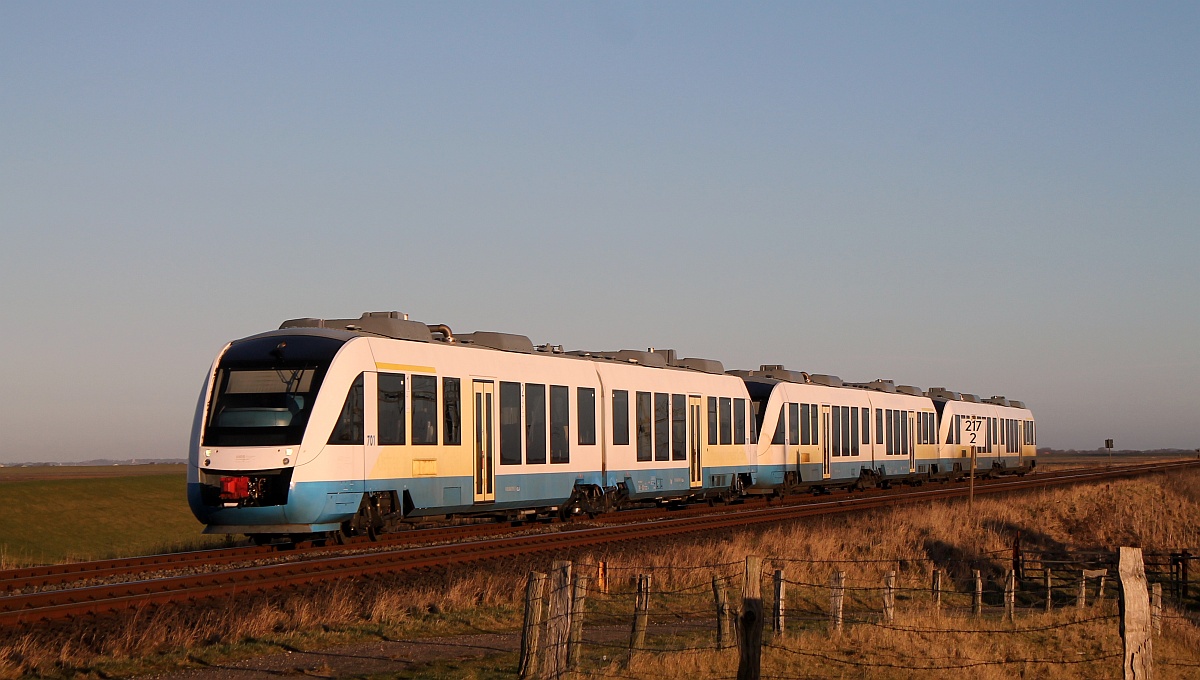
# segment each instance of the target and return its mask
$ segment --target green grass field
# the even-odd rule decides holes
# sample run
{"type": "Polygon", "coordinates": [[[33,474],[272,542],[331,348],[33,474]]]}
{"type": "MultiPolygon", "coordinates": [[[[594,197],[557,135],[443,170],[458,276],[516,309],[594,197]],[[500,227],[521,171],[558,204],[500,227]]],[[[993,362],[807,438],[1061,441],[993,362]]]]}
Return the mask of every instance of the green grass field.
{"type": "Polygon", "coordinates": [[[160,466],[170,472],[131,468],[123,472],[119,467],[107,468],[105,476],[81,476],[67,468],[58,468],[60,475],[29,479],[7,475],[0,477],[0,566],[16,566],[150,554],[172,549],[224,544],[224,537],[203,536],[201,524],[192,516],[186,501],[186,477],[182,466],[160,466]]]}

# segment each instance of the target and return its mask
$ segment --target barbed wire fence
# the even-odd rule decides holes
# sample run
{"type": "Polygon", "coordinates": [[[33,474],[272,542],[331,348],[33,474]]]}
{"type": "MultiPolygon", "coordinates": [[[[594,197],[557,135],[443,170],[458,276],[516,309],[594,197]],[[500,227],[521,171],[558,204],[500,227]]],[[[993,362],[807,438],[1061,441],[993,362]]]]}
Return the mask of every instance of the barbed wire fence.
{"type": "Polygon", "coordinates": [[[909,560],[809,560],[748,556],[744,562],[683,566],[611,566],[605,562],[555,562],[547,574],[529,574],[518,676],[523,679],[671,677],[665,664],[705,670],[703,677],[748,679],[813,677],[854,671],[947,672],[994,667],[1021,669],[1056,666],[1111,674],[1119,664],[1126,678],[1148,677],[1153,664],[1175,669],[1183,676],[1200,666],[1200,654],[1181,657],[1152,651],[1152,638],[1162,635],[1164,621],[1195,626],[1200,620],[1185,581],[1181,589],[1173,571],[1168,580],[1147,565],[1140,549],[1123,548],[1113,553],[1059,553],[1055,558],[1014,560],[1013,570],[975,559],[957,561],[909,560]],[[989,656],[963,651],[968,636],[987,636],[989,656]],[[1048,638],[1065,640],[1056,652],[1036,653],[1048,638]],[[1168,581],[1166,610],[1162,580],[1168,581]]]}

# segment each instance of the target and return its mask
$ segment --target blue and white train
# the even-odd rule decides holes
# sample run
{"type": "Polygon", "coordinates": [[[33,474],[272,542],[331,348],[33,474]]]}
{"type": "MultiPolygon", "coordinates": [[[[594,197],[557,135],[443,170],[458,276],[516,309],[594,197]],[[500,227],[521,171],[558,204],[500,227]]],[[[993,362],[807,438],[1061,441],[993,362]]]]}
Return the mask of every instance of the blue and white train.
{"type": "Polygon", "coordinates": [[[758,371],[725,371],[719,361],[676,358],[674,351],[565,352],[559,346],[535,346],[524,336],[485,332],[456,335],[445,325],[425,325],[393,311],[340,320],[300,319],[285,322],[280,329],[234,341],[221,351],[207,375],[193,422],[188,481],[189,505],[208,533],[246,534],[259,541],[374,534],[425,518],[475,515],[522,519],[579,512],[596,513],[636,504],[731,498],[748,493],[780,493],[959,477],[981,459],[987,472],[1026,472],[1036,464],[1033,416],[1022,404],[997,397],[986,402],[937,388],[928,393],[883,381],[856,385],[767,365],[758,371]]]}

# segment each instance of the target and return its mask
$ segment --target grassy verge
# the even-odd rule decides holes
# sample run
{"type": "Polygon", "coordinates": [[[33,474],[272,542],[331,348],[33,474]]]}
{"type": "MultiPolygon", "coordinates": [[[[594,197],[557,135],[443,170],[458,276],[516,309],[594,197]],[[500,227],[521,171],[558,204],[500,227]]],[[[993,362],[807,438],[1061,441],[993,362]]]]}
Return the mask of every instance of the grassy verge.
{"type": "MultiPolygon", "coordinates": [[[[789,585],[788,608],[793,617],[787,633],[777,638],[768,632],[763,672],[785,677],[1119,677],[1119,649],[1114,596],[1082,612],[1064,606],[1047,615],[1032,601],[1020,601],[1017,621],[971,618],[964,580],[977,568],[992,582],[1005,569],[1013,533],[1019,530],[1027,546],[1052,550],[1092,550],[1131,544],[1149,550],[1200,546],[1200,473],[1192,472],[978,499],[975,518],[966,517],[965,502],[913,506],[674,541],[618,545],[591,553],[557,555],[590,572],[601,559],[609,565],[612,589],[589,600],[587,625],[593,637],[606,626],[612,634],[585,647],[582,678],[622,677],[661,680],[734,675],[736,652],[713,650],[711,579],[723,577],[735,602],[745,556],[765,556],[765,570],[785,569],[789,585]],[[653,577],[651,652],[625,653],[633,596],[631,582],[639,572],[653,577]],[[828,630],[829,577],[836,568],[847,572],[847,627],[839,634],[828,630]],[[901,588],[895,624],[881,625],[877,589],[886,571],[896,571],[901,588]],[[935,614],[928,601],[929,572],[934,566],[948,571],[945,610],[935,614]]],[[[515,561],[478,571],[455,569],[404,582],[380,580],[338,583],[300,595],[246,596],[204,608],[168,608],[132,614],[99,627],[0,636],[0,677],[120,677],[187,667],[198,668],[273,652],[360,645],[382,641],[519,630],[525,574],[531,569],[546,571],[549,560],[515,561]]],[[[433,658],[378,677],[515,677],[516,656],[498,653],[472,662],[433,658]]],[[[1200,664],[1200,629],[1180,612],[1169,610],[1163,635],[1154,639],[1155,658],[1200,664]]],[[[1157,666],[1159,678],[1189,677],[1193,666],[1157,666]]],[[[350,669],[320,669],[321,677],[377,677],[350,669]]]]}

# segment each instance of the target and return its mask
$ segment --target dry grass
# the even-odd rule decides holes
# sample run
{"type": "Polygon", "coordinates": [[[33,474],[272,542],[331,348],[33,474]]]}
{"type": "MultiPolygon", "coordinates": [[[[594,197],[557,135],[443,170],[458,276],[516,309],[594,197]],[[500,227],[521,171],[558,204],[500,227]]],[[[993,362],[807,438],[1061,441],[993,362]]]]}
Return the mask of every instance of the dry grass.
{"type": "MultiPolygon", "coordinates": [[[[960,578],[976,567],[993,576],[1005,569],[1014,531],[1020,530],[1027,546],[1050,550],[1139,546],[1149,550],[1200,546],[1200,472],[977,499],[975,520],[965,518],[966,503],[927,504],[670,542],[669,546],[643,543],[616,546],[585,555],[565,555],[586,571],[601,559],[609,565],[613,593],[589,600],[589,623],[627,631],[632,605],[630,580],[639,573],[653,574],[653,619],[678,626],[670,635],[652,635],[652,646],[693,650],[666,654],[639,654],[630,665],[603,646],[588,650],[585,677],[626,676],[666,680],[734,674],[737,653],[712,651],[710,583],[714,575],[726,576],[732,602],[740,585],[747,554],[767,556],[763,570],[784,569],[793,587],[789,590],[790,632],[765,653],[764,672],[789,677],[1051,677],[1112,676],[1120,664],[1111,660],[1073,665],[1007,662],[1022,659],[1078,660],[1120,652],[1115,619],[1018,634],[971,634],[937,629],[1013,628],[997,619],[979,621],[948,611],[936,616],[928,607],[929,571],[937,566],[960,578]],[[898,596],[896,627],[922,629],[907,631],[877,626],[877,590],[849,591],[846,617],[861,620],[831,639],[823,614],[828,606],[827,584],[833,570],[846,570],[849,587],[877,588],[885,571],[897,570],[900,586],[922,590],[898,596]],[[936,671],[929,664],[964,668],[936,671]]],[[[519,628],[526,571],[547,568],[545,563],[514,562],[484,571],[452,570],[417,582],[393,583],[385,580],[339,583],[297,595],[243,596],[207,607],[150,609],[131,613],[101,628],[76,627],[0,638],[0,680],[32,675],[43,677],[120,676],[188,665],[190,659],[210,661],[287,647],[313,648],[370,639],[395,639],[519,628]]],[[[1182,618],[1168,618],[1164,633],[1154,641],[1158,658],[1199,661],[1200,628],[1182,618]]],[[[1069,621],[1080,615],[1072,609],[1047,615],[1032,610],[1019,614],[1015,626],[1026,629],[1069,621]]],[[[1191,668],[1164,666],[1159,677],[1186,677],[1191,668]]],[[[947,609],[967,606],[969,596],[946,594],[947,609]]],[[[1116,607],[1112,601],[1086,611],[1088,617],[1116,607]]]]}

